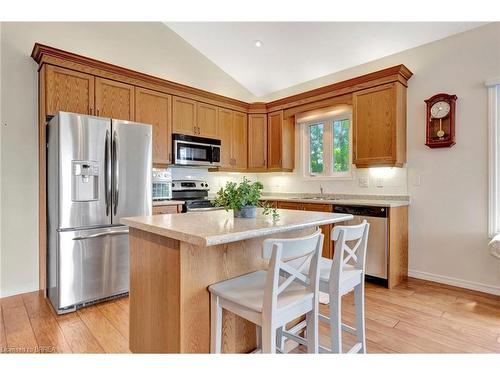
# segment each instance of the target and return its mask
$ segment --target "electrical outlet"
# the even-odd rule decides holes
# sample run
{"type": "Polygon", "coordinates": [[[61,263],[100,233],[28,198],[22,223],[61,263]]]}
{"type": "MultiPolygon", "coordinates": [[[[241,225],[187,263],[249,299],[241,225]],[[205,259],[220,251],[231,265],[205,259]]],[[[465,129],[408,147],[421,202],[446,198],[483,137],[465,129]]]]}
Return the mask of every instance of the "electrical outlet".
{"type": "Polygon", "coordinates": [[[375,184],[376,182],[376,187],[381,188],[384,186],[384,179],[380,177],[378,177],[377,179],[376,177],[375,184]]]}
{"type": "Polygon", "coordinates": [[[368,177],[359,177],[358,179],[358,183],[360,187],[365,187],[366,189],[369,185],[369,181],[368,177]]]}

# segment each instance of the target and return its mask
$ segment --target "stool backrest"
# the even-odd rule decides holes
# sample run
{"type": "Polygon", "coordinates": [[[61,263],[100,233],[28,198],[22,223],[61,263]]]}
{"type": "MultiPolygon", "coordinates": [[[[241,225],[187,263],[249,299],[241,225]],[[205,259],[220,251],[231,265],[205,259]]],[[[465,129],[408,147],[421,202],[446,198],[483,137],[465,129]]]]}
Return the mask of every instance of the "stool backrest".
{"type": "Polygon", "coordinates": [[[346,265],[349,264],[362,271],[364,276],[365,269],[366,253],[370,224],[365,219],[361,224],[350,226],[335,226],[331,233],[331,239],[336,242],[332,268],[330,275],[330,282],[334,282],[338,285],[343,270],[346,265]]]}
{"type": "Polygon", "coordinates": [[[263,314],[267,313],[273,315],[277,307],[277,300],[280,294],[282,293],[295,282],[300,284],[306,286],[308,290],[318,297],[319,279],[319,262],[323,245],[324,236],[319,228],[314,234],[302,237],[283,239],[266,239],[263,243],[263,259],[270,259],[264,295],[263,314]],[[308,271],[304,272],[307,267],[308,271]]]}

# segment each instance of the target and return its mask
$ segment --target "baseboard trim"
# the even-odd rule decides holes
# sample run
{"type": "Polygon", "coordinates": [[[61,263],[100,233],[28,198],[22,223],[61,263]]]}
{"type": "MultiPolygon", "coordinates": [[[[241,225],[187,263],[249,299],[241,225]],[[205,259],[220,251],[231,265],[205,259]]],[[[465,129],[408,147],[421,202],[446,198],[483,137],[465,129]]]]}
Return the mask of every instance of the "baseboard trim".
{"type": "Polygon", "coordinates": [[[500,286],[495,286],[461,279],[445,276],[439,275],[417,270],[408,270],[408,276],[416,278],[440,283],[463,288],[500,296],[500,286]]]}
{"type": "Polygon", "coordinates": [[[21,294],[33,292],[38,290],[38,286],[29,285],[25,285],[17,288],[11,288],[3,290],[0,290],[0,298],[3,298],[21,294]]]}

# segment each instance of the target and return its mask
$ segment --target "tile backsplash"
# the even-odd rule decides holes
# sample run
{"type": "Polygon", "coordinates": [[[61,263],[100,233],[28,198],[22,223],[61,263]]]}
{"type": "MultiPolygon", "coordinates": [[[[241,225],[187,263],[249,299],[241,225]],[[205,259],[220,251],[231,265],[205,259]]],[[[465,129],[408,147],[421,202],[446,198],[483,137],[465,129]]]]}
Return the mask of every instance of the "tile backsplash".
{"type": "Polygon", "coordinates": [[[247,173],[225,172],[210,172],[206,169],[198,168],[171,167],[172,179],[202,179],[208,181],[212,194],[222,187],[229,181],[239,182],[246,176],[248,179],[261,181],[264,186],[264,192],[269,193],[320,193],[321,186],[325,194],[365,194],[404,195],[408,194],[407,183],[407,168],[385,168],[353,169],[353,178],[340,180],[305,178],[297,172],[288,173],[284,172],[270,173],[247,173]]]}

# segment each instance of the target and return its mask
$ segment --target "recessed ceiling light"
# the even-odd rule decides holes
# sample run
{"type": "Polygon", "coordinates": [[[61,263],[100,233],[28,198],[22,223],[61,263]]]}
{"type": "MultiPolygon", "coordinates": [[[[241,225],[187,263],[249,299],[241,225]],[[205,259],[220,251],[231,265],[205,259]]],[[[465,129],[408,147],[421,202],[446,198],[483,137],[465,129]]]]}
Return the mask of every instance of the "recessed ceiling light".
{"type": "Polygon", "coordinates": [[[254,44],[256,47],[261,47],[263,44],[264,43],[260,40],[256,40],[255,39],[254,44]]]}

